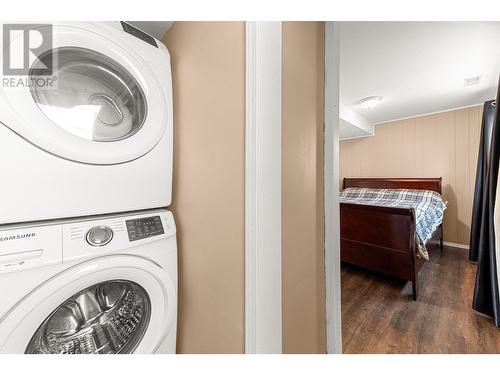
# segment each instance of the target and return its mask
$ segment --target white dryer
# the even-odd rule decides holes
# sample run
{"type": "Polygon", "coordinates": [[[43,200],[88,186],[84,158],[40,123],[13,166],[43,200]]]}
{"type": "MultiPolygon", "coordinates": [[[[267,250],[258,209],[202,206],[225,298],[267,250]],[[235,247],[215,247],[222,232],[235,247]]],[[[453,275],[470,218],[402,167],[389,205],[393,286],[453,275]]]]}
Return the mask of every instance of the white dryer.
{"type": "MultiPolygon", "coordinates": [[[[161,42],[125,23],[112,22],[108,23],[58,23],[37,26],[38,30],[53,35],[51,47],[41,51],[29,70],[29,78],[36,78],[40,68],[50,64],[55,78],[53,85],[9,85],[0,87],[0,161],[1,167],[0,202],[0,224],[120,212],[168,206],[171,202],[172,180],[172,87],[169,52],[161,42]]],[[[1,47],[15,51],[23,48],[23,34],[12,33],[9,44],[1,47]]]]}
{"type": "Polygon", "coordinates": [[[177,268],[176,231],[172,214],[165,210],[152,210],[119,215],[90,217],[76,221],[41,222],[19,226],[0,226],[0,338],[0,353],[175,353],[177,308],[177,268]]]}

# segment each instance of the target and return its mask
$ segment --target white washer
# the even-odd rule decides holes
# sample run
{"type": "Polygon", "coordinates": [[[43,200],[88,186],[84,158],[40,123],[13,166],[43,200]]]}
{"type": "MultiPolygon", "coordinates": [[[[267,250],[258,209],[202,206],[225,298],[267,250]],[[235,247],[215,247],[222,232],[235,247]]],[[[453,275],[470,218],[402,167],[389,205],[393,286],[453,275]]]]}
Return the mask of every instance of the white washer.
{"type": "Polygon", "coordinates": [[[126,214],[91,217],[73,221],[57,221],[0,227],[0,339],[0,353],[175,353],[176,343],[177,297],[177,262],[176,229],[172,214],[165,210],[151,210],[126,214]]]}
{"type": "MultiPolygon", "coordinates": [[[[53,73],[56,78],[52,88],[38,86],[8,85],[0,88],[0,162],[2,166],[0,190],[0,224],[122,212],[168,206],[171,202],[172,180],[172,136],[173,132],[172,87],[169,52],[161,42],[125,23],[113,22],[109,23],[57,23],[39,26],[37,30],[53,35],[52,45],[41,52],[31,65],[29,78],[37,77],[33,72],[52,61],[53,73]]],[[[12,36],[10,44],[2,49],[19,50],[23,44],[23,33],[8,33],[12,36]]]]}

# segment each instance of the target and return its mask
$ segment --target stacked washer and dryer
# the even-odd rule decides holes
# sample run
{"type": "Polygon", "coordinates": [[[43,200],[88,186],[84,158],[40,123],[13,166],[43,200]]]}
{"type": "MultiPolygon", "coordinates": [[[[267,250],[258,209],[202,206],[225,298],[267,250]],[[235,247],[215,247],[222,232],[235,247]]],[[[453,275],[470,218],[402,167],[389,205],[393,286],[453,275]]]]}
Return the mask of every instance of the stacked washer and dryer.
{"type": "MultiPolygon", "coordinates": [[[[0,353],[175,353],[177,310],[177,260],[176,229],[172,214],[163,208],[171,203],[172,181],[172,88],[169,53],[161,42],[126,23],[56,23],[51,25],[53,38],[51,48],[41,52],[30,68],[30,75],[51,64],[57,82],[53,89],[35,86],[0,88],[0,353]]],[[[21,48],[24,42],[22,36],[10,39],[10,45],[2,48],[21,48]]]]}

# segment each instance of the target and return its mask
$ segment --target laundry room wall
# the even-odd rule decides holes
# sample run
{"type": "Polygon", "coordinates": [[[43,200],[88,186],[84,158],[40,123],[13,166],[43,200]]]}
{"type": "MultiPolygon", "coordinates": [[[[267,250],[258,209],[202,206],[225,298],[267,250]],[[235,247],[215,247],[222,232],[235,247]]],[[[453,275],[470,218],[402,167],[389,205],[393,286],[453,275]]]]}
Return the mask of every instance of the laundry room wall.
{"type": "Polygon", "coordinates": [[[245,24],[241,22],[175,22],[163,39],[170,52],[173,78],[174,124],[174,142],[173,203],[171,207],[178,227],[179,275],[178,353],[244,353],[244,251],[245,101],[245,24]]]}
{"type": "Polygon", "coordinates": [[[282,36],[283,40],[282,69],[282,249],[283,291],[283,353],[326,353],[324,248],[323,155],[324,133],[323,107],[324,99],[324,22],[283,22],[282,36]]]}

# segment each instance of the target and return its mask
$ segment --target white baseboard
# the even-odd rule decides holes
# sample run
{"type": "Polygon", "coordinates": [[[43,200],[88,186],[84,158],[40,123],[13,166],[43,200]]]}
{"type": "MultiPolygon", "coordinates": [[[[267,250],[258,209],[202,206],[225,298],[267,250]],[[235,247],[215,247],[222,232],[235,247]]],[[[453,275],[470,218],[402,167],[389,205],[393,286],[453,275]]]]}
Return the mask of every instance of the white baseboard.
{"type": "MultiPolygon", "coordinates": [[[[446,246],[453,247],[457,248],[464,249],[468,250],[469,249],[469,245],[459,244],[451,242],[443,241],[443,245],[446,246]]],[[[437,240],[433,240],[429,242],[435,244],[439,244],[439,241],[437,240]]]]}

